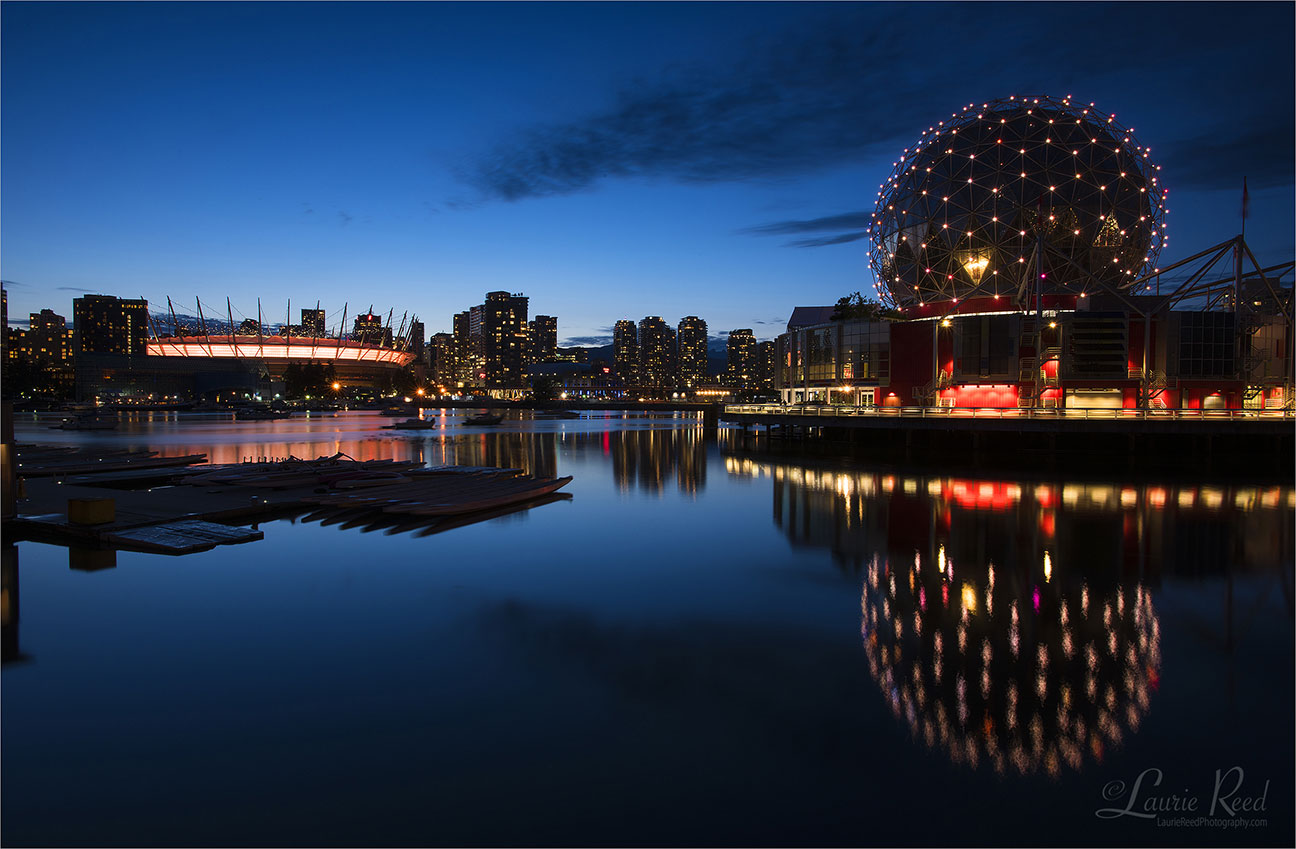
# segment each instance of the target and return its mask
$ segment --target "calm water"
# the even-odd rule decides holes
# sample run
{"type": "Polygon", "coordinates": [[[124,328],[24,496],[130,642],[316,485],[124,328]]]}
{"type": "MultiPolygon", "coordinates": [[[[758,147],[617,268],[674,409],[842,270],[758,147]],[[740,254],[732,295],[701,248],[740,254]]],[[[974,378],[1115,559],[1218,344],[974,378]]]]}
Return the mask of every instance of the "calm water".
{"type": "Polygon", "coordinates": [[[123,552],[107,558],[23,542],[5,560],[6,648],[20,654],[3,667],[3,843],[172,845],[665,844],[790,845],[1291,844],[1293,840],[1293,491],[1288,469],[1268,481],[1118,476],[1007,475],[775,450],[727,431],[709,436],[689,417],[525,420],[473,431],[449,413],[443,431],[393,435],[376,415],[346,414],[261,423],[156,415],[109,434],[67,434],[20,421],[19,441],[82,442],[210,454],[212,460],[329,454],[520,467],[538,474],[573,475],[569,499],[442,532],[289,519],[263,523],[264,541],[179,558],[123,552]],[[1167,825],[1131,814],[1187,807],[1191,825],[1167,825]]]}

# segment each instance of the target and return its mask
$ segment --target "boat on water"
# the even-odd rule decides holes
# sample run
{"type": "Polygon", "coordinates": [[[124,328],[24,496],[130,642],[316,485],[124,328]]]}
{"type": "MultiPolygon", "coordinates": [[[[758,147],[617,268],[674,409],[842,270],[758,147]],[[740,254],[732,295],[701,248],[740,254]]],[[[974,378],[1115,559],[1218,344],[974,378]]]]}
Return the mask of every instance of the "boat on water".
{"type": "Polygon", "coordinates": [[[568,410],[548,410],[546,411],[538,411],[534,414],[534,418],[578,419],[582,418],[580,414],[576,412],[568,410]]]}
{"type": "Polygon", "coordinates": [[[70,430],[112,430],[118,428],[119,420],[115,417],[109,417],[93,413],[88,413],[65,419],[59,424],[54,426],[55,429],[70,430]]]}
{"type": "Polygon", "coordinates": [[[482,413],[478,415],[467,418],[464,422],[465,425],[496,425],[501,423],[503,418],[501,414],[482,413]]]}
{"type": "Polygon", "coordinates": [[[413,409],[409,406],[391,406],[380,411],[380,416],[388,417],[407,416],[413,409]]]}
{"type": "Polygon", "coordinates": [[[439,426],[435,420],[427,420],[412,418],[400,423],[381,426],[381,429],[406,430],[420,430],[435,429],[439,426]]]}

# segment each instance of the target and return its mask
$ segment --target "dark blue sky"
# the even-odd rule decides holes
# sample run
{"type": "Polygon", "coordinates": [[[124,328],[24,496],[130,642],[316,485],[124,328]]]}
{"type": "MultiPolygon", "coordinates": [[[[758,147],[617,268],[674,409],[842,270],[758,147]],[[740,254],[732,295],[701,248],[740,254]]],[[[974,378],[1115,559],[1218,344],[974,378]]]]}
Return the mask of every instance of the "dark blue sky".
{"type": "Polygon", "coordinates": [[[533,313],[558,314],[560,338],[597,342],[618,318],[703,316],[714,334],[744,326],[769,339],[797,304],[827,303],[872,285],[864,240],[851,240],[897,154],[926,127],[963,106],[1011,94],[1069,94],[1118,116],[1152,152],[1170,192],[1168,263],[1237,234],[1242,176],[1252,188],[1248,238],[1262,262],[1280,262],[1293,256],[1294,33],[1293,4],[807,4],[5,3],[0,8],[0,264],[14,316],[48,306],[70,315],[72,298],[84,290],[223,306],[227,294],[243,314],[255,314],[257,296],[272,317],[321,300],[335,322],[343,306],[418,312],[431,332],[450,329],[450,317],[498,288],[528,294],[533,313]]]}

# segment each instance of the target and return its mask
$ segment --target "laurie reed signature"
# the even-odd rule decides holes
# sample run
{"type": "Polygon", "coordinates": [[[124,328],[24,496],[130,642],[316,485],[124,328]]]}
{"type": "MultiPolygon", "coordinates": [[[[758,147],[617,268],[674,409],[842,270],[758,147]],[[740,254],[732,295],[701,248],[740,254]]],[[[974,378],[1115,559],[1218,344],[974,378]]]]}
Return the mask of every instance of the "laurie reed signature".
{"type": "Polygon", "coordinates": [[[1258,795],[1252,786],[1246,786],[1244,770],[1238,765],[1225,770],[1215,770],[1213,786],[1209,799],[1209,809],[1203,806],[1201,796],[1184,789],[1182,793],[1160,791],[1164,774],[1159,768],[1149,768],[1140,773],[1129,787],[1121,780],[1110,781],[1101,789],[1104,801],[1120,804],[1124,807],[1103,807],[1095,811],[1097,818],[1114,819],[1128,816],[1143,819],[1154,819],[1163,814],[1201,814],[1205,817],[1231,818],[1265,811],[1270,783],[1267,779],[1258,795]]]}

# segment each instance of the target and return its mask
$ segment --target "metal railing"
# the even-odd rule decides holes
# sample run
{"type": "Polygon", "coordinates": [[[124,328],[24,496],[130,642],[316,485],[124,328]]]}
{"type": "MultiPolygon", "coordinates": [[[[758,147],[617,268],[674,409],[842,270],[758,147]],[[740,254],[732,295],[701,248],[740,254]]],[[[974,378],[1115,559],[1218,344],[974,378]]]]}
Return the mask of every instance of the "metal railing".
{"type": "Polygon", "coordinates": [[[938,407],[862,407],[842,405],[725,404],[724,413],[844,418],[861,417],[883,418],[998,419],[1099,420],[1131,420],[1148,419],[1162,421],[1281,420],[1296,421],[1296,412],[1291,409],[1240,409],[1232,410],[1168,409],[1024,408],[938,407]]]}

